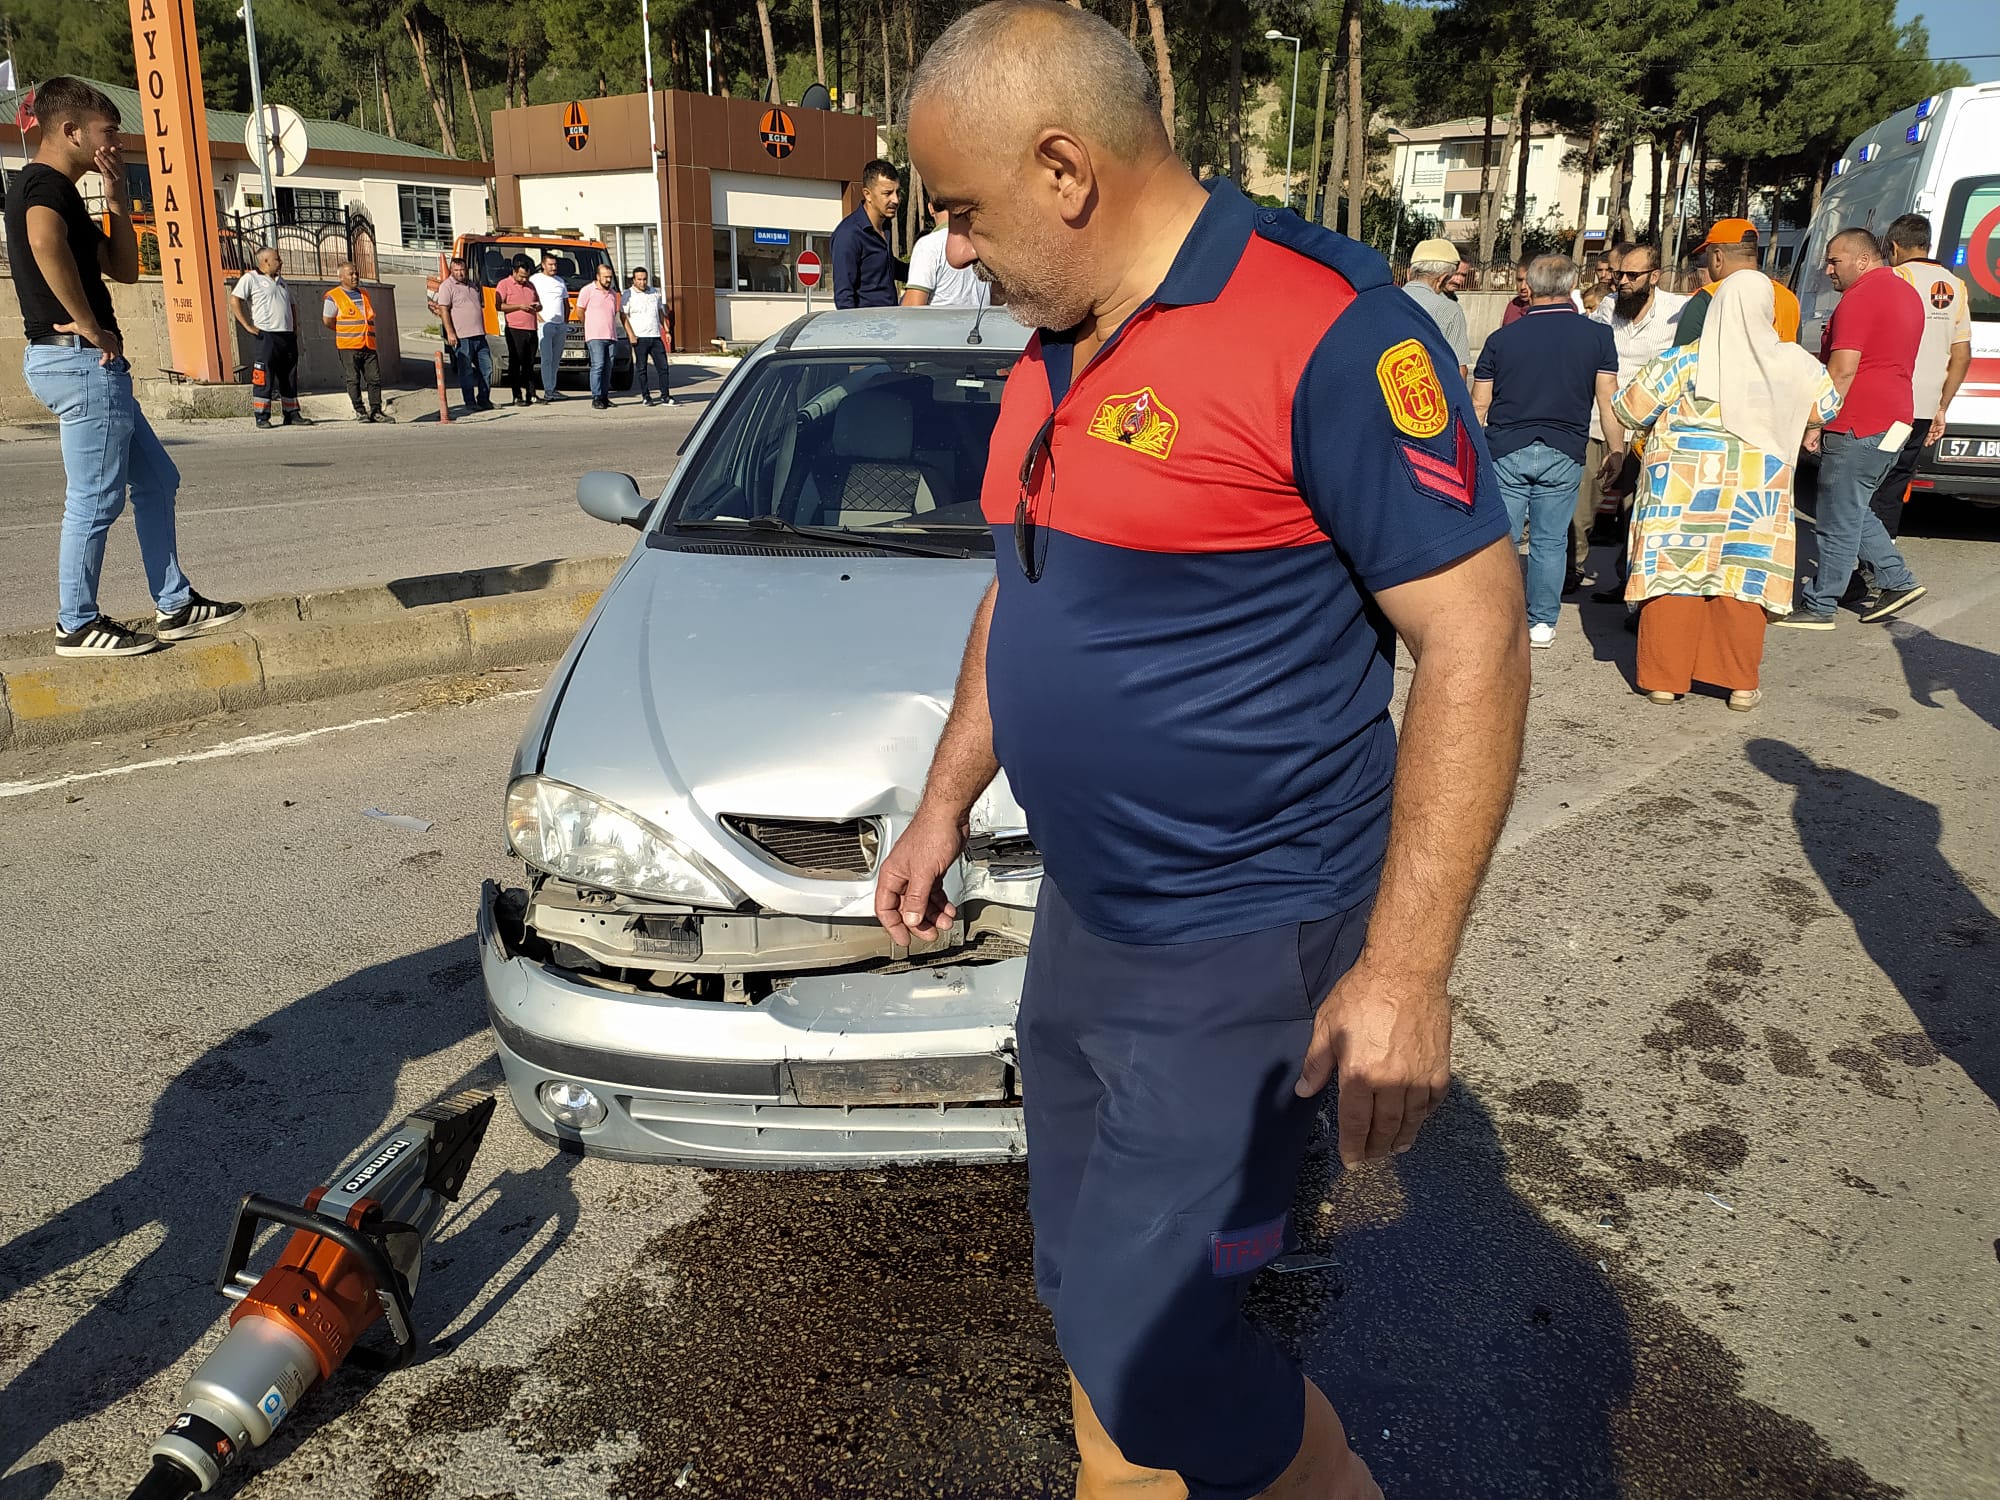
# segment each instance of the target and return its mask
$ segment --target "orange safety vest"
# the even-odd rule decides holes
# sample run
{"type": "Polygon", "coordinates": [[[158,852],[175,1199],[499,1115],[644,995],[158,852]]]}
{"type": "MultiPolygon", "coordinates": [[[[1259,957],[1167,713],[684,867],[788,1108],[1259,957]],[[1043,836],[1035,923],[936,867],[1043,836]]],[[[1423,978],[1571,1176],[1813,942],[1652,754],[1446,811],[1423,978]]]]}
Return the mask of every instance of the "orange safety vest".
{"type": "Polygon", "coordinates": [[[366,291],[359,292],[359,302],[343,288],[335,285],[327,295],[336,303],[335,334],[336,348],[344,350],[375,349],[376,339],[372,304],[366,291]]]}

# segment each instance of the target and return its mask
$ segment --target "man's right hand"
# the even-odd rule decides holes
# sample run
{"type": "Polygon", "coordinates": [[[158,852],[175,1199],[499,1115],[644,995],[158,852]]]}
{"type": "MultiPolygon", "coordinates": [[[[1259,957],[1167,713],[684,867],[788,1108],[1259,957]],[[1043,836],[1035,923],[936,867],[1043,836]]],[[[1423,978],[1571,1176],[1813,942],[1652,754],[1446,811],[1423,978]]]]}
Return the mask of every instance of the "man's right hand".
{"type": "Polygon", "coordinates": [[[957,819],[928,814],[921,808],[879,866],[874,912],[897,946],[908,947],[913,935],[929,941],[954,922],[957,908],[944,895],[943,878],[964,848],[964,833],[957,819]]]}
{"type": "Polygon", "coordinates": [[[80,336],[100,351],[100,366],[108,366],[115,360],[122,358],[122,339],[119,334],[95,324],[73,323],[54,324],[56,332],[80,336]]]}

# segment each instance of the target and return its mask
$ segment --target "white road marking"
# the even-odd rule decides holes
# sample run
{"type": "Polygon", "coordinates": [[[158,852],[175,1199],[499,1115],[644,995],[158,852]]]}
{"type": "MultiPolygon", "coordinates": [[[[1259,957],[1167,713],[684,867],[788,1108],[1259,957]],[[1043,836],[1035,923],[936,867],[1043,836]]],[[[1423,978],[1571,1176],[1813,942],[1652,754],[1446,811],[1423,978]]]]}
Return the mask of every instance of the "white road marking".
{"type": "MultiPolygon", "coordinates": [[[[264,512],[277,509],[310,508],[333,504],[352,506],[358,501],[408,498],[404,493],[356,495],[348,491],[312,499],[196,508],[183,506],[177,508],[177,516],[182,522],[199,517],[264,512]]],[[[475,494],[484,495],[540,491],[562,499],[565,493],[557,483],[530,483],[511,485],[481,485],[474,487],[475,494]]],[[[48,520],[0,524],[0,534],[56,529],[63,524],[60,517],[48,520]]],[[[637,480],[643,494],[649,484],[664,485],[667,475],[651,478],[641,476],[637,480]]],[[[438,492],[441,498],[463,498],[463,492],[438,492]]],[[[416,489],[426,494],[432,491],[420,484],[416,489]]]]}
{"type": "MultiPolygon", "coordinates": [[[[366,727],[380,726],[416,716],[424,710],[413,709],[290,733],[270,732],[249,736],[199,751],[72,774],[48,780],[0,783],[0,799],[25,796],[100,779],[129,775],[149,770],[268,752],[304,743],[326,736],[366,727]]],[[[540,687],[495,694],[475,702],[495,702],[538,694],[540,687]]]]}

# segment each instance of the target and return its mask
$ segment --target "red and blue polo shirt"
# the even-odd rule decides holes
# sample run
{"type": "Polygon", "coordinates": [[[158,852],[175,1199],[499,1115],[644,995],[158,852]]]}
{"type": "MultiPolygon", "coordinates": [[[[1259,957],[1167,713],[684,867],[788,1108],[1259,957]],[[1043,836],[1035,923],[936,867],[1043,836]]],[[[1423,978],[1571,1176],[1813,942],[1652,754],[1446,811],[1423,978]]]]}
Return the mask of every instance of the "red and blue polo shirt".
{"type": "Polygon", "coordinates": [[[1080,373],[1061,334],[1037,333],[1007,383],[984,480],[983,511],[995,534],[999,584],[985,667],[995,749],[1054,882],[1086,928],[1112,940],[1164,944],[1225,936],[1334,915],[1371,895],[1386,845],[1396,738],[1389,718],[1395,638],[1371,596],[1463,558],[1507,534],[1507,520],[1466,390],[1433,322],[1397,288],[1376,252],[1289,214],[1260,209],[1226,182],[1217,184],[1160,288],[1080,373]],[[1018,560],[1013,522],[1023,496],[1035,521],[1037,581],[1018,560]]]}

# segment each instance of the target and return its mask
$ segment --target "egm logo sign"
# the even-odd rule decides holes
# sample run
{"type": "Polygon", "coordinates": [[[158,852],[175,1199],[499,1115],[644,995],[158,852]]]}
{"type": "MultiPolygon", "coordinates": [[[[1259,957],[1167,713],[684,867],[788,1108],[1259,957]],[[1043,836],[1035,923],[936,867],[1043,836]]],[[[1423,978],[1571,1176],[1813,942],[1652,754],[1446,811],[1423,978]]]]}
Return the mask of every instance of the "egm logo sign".
{"type": "Polygon", "coordinates": [[[797,133],[793,119],[783,109],[771,108],[763,113],[760,123],[760,140],[764,150],[773,157],[781,160],[790,155],[796,145],[797,133]]]}
{"type": "Polygon", "coordinates": [[[587,116],[581,104],[573,101],[567,105],[564,120],[564,137],[566,146],[573,151],[579,151],[585,148],[589,133],[589,124],[587,116]]]}

